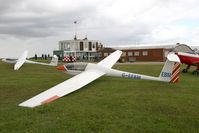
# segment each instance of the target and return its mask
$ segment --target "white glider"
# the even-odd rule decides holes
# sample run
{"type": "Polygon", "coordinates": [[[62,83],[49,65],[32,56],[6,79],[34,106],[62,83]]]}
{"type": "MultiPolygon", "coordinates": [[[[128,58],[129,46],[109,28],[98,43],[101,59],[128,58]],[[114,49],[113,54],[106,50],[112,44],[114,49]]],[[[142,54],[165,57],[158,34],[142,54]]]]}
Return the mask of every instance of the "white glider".
{"type": "Polygon", "coordinates": [[[109,56],[104,59],[98,63],[96,64],[89,63],[87,64],[68,64],[58,67],[59,70],[63,70],[67,71],[67,73],[75,75],[77,75],[51,88],[28,100],[20,104],[19,105],[19,106],[28,107],[32,108],[37,106],[51,102],[63,96],[73,92],[90,83],[91,82],[104,75],[109,76],[128,78],[136,79],[153,80],[158,81],[169,82],[174,83],[178,81],[179,75],[180,64],[179,63],[180,61],[177,55],[173,54],[169,54],[166,62],[159,76],[160,77],[155,77],[143,75],[139,74],[116,70],[111,68],[117,61],[120,57],[122,53],[122,51],[117,50],[109,56]]]}
{"type": "Polygon", "coordinates": [[[15,64],[14,66],[14,70],[16,70],[20,69],[21,66],[25,63],[38,64],[52,66],[57,66],[58,64],[58,57],[55,55],[53,56],[51,61],[50,64],[38,62],[36,62],[29,60],[26,59],[28,54],[28,51],[27,50],[23,52],[21,56],[17,59],[6,59],[8,58],[2,59],[3,62],[15,64]]]}

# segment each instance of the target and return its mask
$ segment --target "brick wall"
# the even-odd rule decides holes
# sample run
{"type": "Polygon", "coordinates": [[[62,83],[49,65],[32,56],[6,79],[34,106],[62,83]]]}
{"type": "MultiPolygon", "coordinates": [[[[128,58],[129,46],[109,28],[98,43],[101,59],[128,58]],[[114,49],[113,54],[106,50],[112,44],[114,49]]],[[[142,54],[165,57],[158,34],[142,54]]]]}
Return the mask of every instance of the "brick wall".
{"type": "Polygon", "coordinates": [[[160,62],[165,61],[164,53],[164,49],[162,48],[158,49],[142,49],[122,50],[122,51],[126,53],[126,58],[125,56],[126,61],[130,61],[130,59],[134,58],[136,62],[137,61],[162,61],[160,62]]]}
{"type": "MultiPolygon", "coordinates": [[[[121,60],[126,62],[137,61],[153,61],[162,62],[166,60],[165,55],[165,51],[167,50],[163,48],[156,48],[152,49],[130,49],[122,50],[123,52],[122,57],[121,55],[120,62],[121,60]]],[[[113,52],[115,51],[115,49],[107,48],[104,49],[100,51],[97,52],[100,52],[101,56],[102,59],[109,55],[113,52]]]]}

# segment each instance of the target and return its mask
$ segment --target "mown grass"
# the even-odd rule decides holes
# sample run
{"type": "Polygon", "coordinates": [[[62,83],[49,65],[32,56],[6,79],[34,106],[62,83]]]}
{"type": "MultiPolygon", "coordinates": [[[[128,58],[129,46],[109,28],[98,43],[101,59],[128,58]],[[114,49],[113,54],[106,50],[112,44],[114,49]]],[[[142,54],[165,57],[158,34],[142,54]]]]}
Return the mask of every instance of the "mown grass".
{"type": "MultiPolygon", "coordinates": [[[[124,133],[139,132],[137,133],[150,132],[174,132],[195,133],[199,132],[199,77],[194,76],[190,73],[186,74],[181,74],[180,82],[176,84],[172,84],[152,81],[137,80],[108,77],[102,77],[79,90],[71,94],[57,100],[49,104],[30,109],[17,106],[18,104],[63,81],[71,77],[59,71],[54,67],[26,64],[18,71],[13,71],[13,65],[0,62],[0,133],[12,133],[16,132],[25,133],[94,133],[124,133]]],[[[114,67],[117,69],[145,74],[149,75],[158,76],[163,65],[118,65],[114,67]]]]}

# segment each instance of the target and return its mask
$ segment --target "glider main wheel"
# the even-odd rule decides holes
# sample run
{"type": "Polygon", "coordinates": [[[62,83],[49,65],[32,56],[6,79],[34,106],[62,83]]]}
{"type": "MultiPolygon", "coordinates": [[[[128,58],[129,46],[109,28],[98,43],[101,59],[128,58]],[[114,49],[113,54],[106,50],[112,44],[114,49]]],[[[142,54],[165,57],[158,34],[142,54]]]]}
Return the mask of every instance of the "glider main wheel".
{"type": "Polygon", "coordinates": [[[187,69],[183,69],[182,71],[183,73],[187,73],[187,69]]]}

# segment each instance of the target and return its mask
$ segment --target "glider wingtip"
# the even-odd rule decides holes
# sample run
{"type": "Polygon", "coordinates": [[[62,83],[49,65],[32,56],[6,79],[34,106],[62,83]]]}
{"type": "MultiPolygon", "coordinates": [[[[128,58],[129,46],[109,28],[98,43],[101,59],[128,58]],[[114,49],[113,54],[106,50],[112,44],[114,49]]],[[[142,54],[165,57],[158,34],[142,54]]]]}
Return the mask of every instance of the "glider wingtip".
{"type": "Polygon", "coordinates": [[[29,108],[34,108],[34,107],[21,104],[20,104],[17,106],[29,108]]]}
{"type": "Polygon", "coordinates": [[[33,105],[22,103],[17,106],[29,108],[33,108],[37,106],[40,106],[38,105],[33,105]]]}
{"type": "Polygon", "coordinates": [[[19,67],[14,67],[14,71],[15,69],[17,72],[18,68],[19,67]]]}

